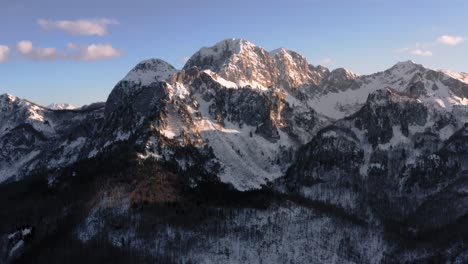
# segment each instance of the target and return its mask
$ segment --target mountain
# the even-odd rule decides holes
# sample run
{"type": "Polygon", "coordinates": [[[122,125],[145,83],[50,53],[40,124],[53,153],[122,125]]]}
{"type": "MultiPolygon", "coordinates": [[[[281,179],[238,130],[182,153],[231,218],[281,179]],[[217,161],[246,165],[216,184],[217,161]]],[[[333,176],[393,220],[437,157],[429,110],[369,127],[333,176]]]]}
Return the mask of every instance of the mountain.
{"type": "Polygon", "coordinates": [[[47,169],[62,168],[75,162],[80,159],[82,155],[81,148],[87,141],[92,139],[93,132],[99,129],[98,125],[103,116],[104,105],[94,105],[78,110],[54,110],[40,106],[23,99],[18,98],[9,94],[2,94],[0,98],[0,129],[1,149],[0,158],[0,181],[15,179],[18,180],[38,170],[47,169]]]}
{"type": "Polygon", "coordinates": [[[318,132],[314,139],[299,151],[298,159],[288,173],[286,185],[306,198],[332,204],[345,210],[351,214],[364,218],[381,217],[382,222],[397,222],[401,227],[407,224],[412,236],[429,228],[436,228],[441,224],[438,220],[428,221],[419,221],[425,218],[439,219],[446,218],[448,222],[458,218],[460,211],[454,210],[449,213],[431,200],[435,197],[448,201],[453,205],[464,202],[465,197],[454,198],[454,194],[467,188],[464,178],[468,167],[466,161],[468,157],[463,149],[467,125],[466,120],[461,120],[452,113],[442,113],[432,110],[420,100],[387,87],[370,94],[364,106],[356,113],[318,132]],[[426,211],[424,216],[421,207],[425,204],[432,204],[435,208],[426,211]],[[412,218],[418,218],[414,223],[400,223],[412,218]]]}
{"type": "Polygon", "coordinates": [[[52,110],[72,110],[77,108],[73,105],[66,103],[53,103],[45,107],[48,108],[52,110]]]}
{"type": "Polygon", "coordinates": [[[452,74],[442,71],[437,71],[430,69],[424,67],[411,61],[407,61],[398,63],[386,71],[357,77],[349,73],[349,79],[332,83],[335,90],[325,88],[311,100],[310,106],[326,116],[337,119],[342,118],[355,112],[364,105],[368,95],[374,91],[389,86],[400,92],[408,93],[426,103],[431,104],[438,108],[445,108],[447,111],[451,111],[453,107],[463,106],[467,105],[467,82],[463,74],[452,74]]]}
{"type": "Polygon", "coordinates": [[[208,70],[215,73],[224,80],[232,83],[231,86],[235,86],[244,87],[248,85],[256,89],[266,89],[271,86],[275,86],[283,89],[292,90],[305,86],[312,85],[318,85],[328,72],[328,70],[310,65],[305,58],[296,52],[287,50],[283,48],[269,52],[262,48],[257,46],[250,42],[240,39],[227,39],[218,43],[211,47],[206,47],[201,49],[190,58],[185,65],[183,69],[188,69],[195,66],[202,70],[208,70]]]}
{"type": "Polygon", "coordinates": [[[313,66],[299,53],[282,48],[270,52],[243,39],[227,39],[197,51],[180,71],[161,59],[151,59],[140,62],[115,86],[105,103],[98,103],[72,110],[53,110],[7,94],[0,96],[0,207],[0,259],[5,262],[43,262],[72,260],[78,263],[115,260],[126,263],[378,263],[468,261],[466,211],[468,182],[468,87],[466,74],[428,69],[411,61],[401,62],[383,72],[360,76],[344,68],[330,70],[322,66],[313,66]]]}

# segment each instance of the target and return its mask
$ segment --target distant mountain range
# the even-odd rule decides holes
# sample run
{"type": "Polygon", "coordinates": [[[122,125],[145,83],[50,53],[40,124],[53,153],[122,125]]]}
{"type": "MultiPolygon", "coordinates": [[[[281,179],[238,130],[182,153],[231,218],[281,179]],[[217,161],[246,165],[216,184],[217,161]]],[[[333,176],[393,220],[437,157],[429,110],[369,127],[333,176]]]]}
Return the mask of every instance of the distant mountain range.
{"type": "Polygon", "coordinates": [[[73,105],[66,103],[53,103],[45,107],[54,110],[72,110],[77,108],[73,105]]]}
{"type": "Polygon", "coordinates": [[[3,201],[0,228],[0,262],[37,260],[47,262],[52,259],[60,263],[76,256],[77,263],[117,256],[124,262],[173,263],[339,263],[468,262],[467,226],[468,184],[468,74],[429,69],[412,61],[400,62],[386,71],[360,76],[342,68],[331,71],[323,66],[312,66],[299,53],[281,48],[270,52],[243,39],[228,39],[196,52],[180,71],[161,59],[149,59],[138,64],[115,86],[105,103],[97,103],[77,109],[69,104],[55,104],[44,107],[8,94],[0,95],[0,196],[3,201]],[[42,247],[60,250],[60,254],[43,251],[42,247]],[[100,252],[89,253],[97,245],[103,246],[100,252]]]}

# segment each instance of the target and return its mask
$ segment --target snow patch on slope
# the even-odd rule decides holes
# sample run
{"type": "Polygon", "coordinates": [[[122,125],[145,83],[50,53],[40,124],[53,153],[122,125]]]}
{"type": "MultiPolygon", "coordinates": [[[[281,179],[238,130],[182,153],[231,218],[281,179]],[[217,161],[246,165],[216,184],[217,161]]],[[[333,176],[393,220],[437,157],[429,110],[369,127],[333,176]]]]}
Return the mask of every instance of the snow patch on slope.
{"type": "Polygon", "coordinates": [[[211,147],[215,155],[222,165],[222,169],[219,175],[221,181],[232,184],[239,190],[244,190],[261,188],[262,185],[283,175],[286,168],[279,165],[277,159],[281,157],[282,152],[290,149],[293,144],[287,135],[280,131],[280,138],[277,142],[273,143],[254,133],[257,128],[245,125],[240,126],[226,121],[223,127],[214,120],[208,110],[210,103],[205,101],[198,95],[197,100],[200,104],[199,110],[202,116],[194,122],[197,130],[200,132],[201,136],[211,147]]]}

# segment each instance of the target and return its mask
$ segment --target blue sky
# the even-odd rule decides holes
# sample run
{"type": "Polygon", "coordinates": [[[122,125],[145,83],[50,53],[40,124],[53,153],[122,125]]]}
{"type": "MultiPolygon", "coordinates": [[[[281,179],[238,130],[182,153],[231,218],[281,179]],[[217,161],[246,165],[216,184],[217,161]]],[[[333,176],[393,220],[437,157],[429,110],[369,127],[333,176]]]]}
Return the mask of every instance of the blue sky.
{"type": "Polygon", "coordinates": [[[468,73],[468,43],[464,42],[468,34],[468,1],[416,1],[387,0],[337,1],[294,0],[282,1],[259,1],[251,0],[223,1],[199,0],[195,1],[169,0],[164,1],[146,0],[82,0],[78,1],[50,0],[1,0],[0,7],[0,93],[6,92],[44,105],[53,102],[68,102],[79,106],[96,101],[104,101],[116,83],[139,61],[154,57],[163,59],[181,69],[183,61],[203,46],[210,46],[225,38],[243,38],[269,50],[282,47],[297,51],[306,57],[312,65],[322,64],[330,68],[343,67],[360,74],[373,73],[390,67],[397,62],[410,59],[435,69],[450,69],[468,73]]]}

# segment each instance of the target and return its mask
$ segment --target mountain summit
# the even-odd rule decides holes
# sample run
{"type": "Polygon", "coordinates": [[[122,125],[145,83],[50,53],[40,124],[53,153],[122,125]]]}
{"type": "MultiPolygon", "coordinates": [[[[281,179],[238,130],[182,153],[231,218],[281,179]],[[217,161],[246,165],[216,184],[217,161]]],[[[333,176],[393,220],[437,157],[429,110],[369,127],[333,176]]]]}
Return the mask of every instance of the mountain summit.
{"type": "Polygon", "coordinates": [[[279,49],[270,53],[264,49],[242,39],[227,39],[218,43],[211,47],[201,49],[192,56],[187,62],[183,69],[188,69],[195,66],[202,70],[209,70],[216,73],[223,78],[231,82],[235,83],[240,87],[248,85],[254,88],[265,89],[272,86],[276,86],[280,85],[287,89],[292,89],[307,85],[320,83],[323,77],[321,72],[310,65],[304,57],[295,52],[284,49],[279,49]]]}

